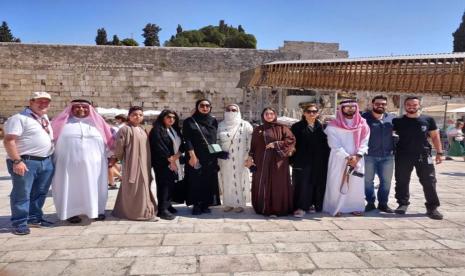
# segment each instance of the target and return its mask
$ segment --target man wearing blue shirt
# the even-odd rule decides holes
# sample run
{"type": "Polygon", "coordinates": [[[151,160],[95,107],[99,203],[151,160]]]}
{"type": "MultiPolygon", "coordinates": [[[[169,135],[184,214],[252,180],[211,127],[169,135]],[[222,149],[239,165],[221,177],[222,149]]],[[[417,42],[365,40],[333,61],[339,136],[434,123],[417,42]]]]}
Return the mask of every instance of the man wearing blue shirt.
{"type": "Polygon", "coordinates": [[[390,213],[394,212],[388,205],[388,201],[394,165],[393,146],[393,128],[392,121],[395,116],[386,112],[387,98],[381,94],[372,98],[372,110],[367,112],[362,115],[366,120],[370,128],[370,134],[368,154],[365,157],[365,193],[367,204],[364,211],[367,212],[376,209],[375,201],[376,201],[374,182],[375,175],[377,173],[380,183],[377,194],[378,202],[378,209],[383,212],[390,213]]]}

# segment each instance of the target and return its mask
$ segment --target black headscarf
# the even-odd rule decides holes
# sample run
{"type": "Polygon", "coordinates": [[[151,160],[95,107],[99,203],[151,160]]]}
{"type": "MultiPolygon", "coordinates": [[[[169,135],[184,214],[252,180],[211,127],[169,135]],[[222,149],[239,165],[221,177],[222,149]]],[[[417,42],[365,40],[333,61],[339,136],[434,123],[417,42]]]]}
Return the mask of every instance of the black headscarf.
{"type": "Polygon", "coordinates": [[[195,107],[196,108],[195,112],[192,117],[194,118],[197,123],[202,125],[205,126],[211,126],[215,120],[215,119],[212,115],[211,117],[211,112],[212,108],[211,103],[208,99],[201,99],[196,102],[195,107]],[[209,103],[210,105],[210,109],[209,113],[205,114],[201,113],[199,110],[199,106],[201,102],[202,102],[205,101],[209,103]]]}

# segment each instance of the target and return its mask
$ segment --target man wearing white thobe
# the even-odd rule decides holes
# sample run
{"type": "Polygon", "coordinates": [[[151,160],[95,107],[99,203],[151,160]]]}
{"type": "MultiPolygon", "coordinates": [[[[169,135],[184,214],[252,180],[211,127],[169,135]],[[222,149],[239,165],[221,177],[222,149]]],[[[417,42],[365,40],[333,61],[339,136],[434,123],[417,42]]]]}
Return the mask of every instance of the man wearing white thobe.
{"type": "Polygon", "coordinates": [[[331,149],[328,166],[327,182],[323,207],[323,211],[328,213],[333,216],[337,216],[343,213],[350,213],[354,215],[361,215],[365,207],[364,182],[363,174],[364,172],[364,163],[363,156],[367,153],[370,130],[364,118],[360,116],[357,103],[353,100],[346,100],[341,102],[338,110],[336,119],[330,122],[325,131],[327,135],[329,146],[331,149]],[[349,168],[355,173],[346,174],[349,168]]]}
{"type": "Polygon", "coordinates": [[[56,169],[52,184],[53,197],[58,217],[62,220],[67,220],[71,223],[78,223],[82,221],[79,215],[86,215],[90,218],[101,220],[105,219],[105,209],[108,190],[107,186],[108,182],[107,170],[108,166],[107,157],[112,140],[111,130],[101,116],[97,114],[89,102],[85,100],[74,100],[69,107],[52,121],[52,126],[54,130],[56,145],[54,158],[56,169]]]}

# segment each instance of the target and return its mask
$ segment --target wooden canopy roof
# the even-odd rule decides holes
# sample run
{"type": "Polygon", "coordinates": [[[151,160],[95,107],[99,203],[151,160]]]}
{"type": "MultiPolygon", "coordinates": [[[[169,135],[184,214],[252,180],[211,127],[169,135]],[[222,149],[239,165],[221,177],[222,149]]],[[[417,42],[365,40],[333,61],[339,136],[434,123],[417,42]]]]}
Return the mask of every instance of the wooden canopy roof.
{"type": "Polygon", "coordinates": [[[465,53],[454,53],[452,54],[441,54],[423,55],[380,57],[347,59],[309,60],[283,61],[268,63],[247,71],[242,72],[238,87],[242,88],[265,87],[274,87],[300,89],[342,90],[353,91],[371,91],[391,93],[436,94],[443,95],[465,95],[465,53]]]}

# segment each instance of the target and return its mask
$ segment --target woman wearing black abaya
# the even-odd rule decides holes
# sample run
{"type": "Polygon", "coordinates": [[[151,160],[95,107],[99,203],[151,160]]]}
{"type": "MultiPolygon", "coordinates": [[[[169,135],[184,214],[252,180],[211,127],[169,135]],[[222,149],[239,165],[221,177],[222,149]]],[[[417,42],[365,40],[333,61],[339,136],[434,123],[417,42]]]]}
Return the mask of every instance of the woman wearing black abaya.
{"type": "Polygon", "coordinates": [[[294,217],[303,217],[307,211],[313,211],[322,212],[323,201],[326,184],[327,167],[330,149],[328,148],[327,138],[322,125],[318,119],[319,110],[316,104],[311,104],[304,108],[304,113],[302,120],[292,125],[291,129],[296,139],[296,150],[291,159],[293,170],[293,175],[292,179],[294,188],[294,217]]]}
{"type": "Polygon", "coordinates": [[[212,211],[207,207],[211,206],[220,205],[218,178],[218,174],[219,168],[217,159],[217,155],[210,153],[208,149],[208,144],[216,144],[218,123],[216,119],[211,116],[211,102],[205,98],[196,102],[196,108],[195,113],[184,121],[183,125],[184,147],[186,151],[187,163],[185,167],[185,180],[187,181],[188,193],[186,205],[194,205],[192,215],[199,215],[203,213],[209,213],[212,211]]]}

